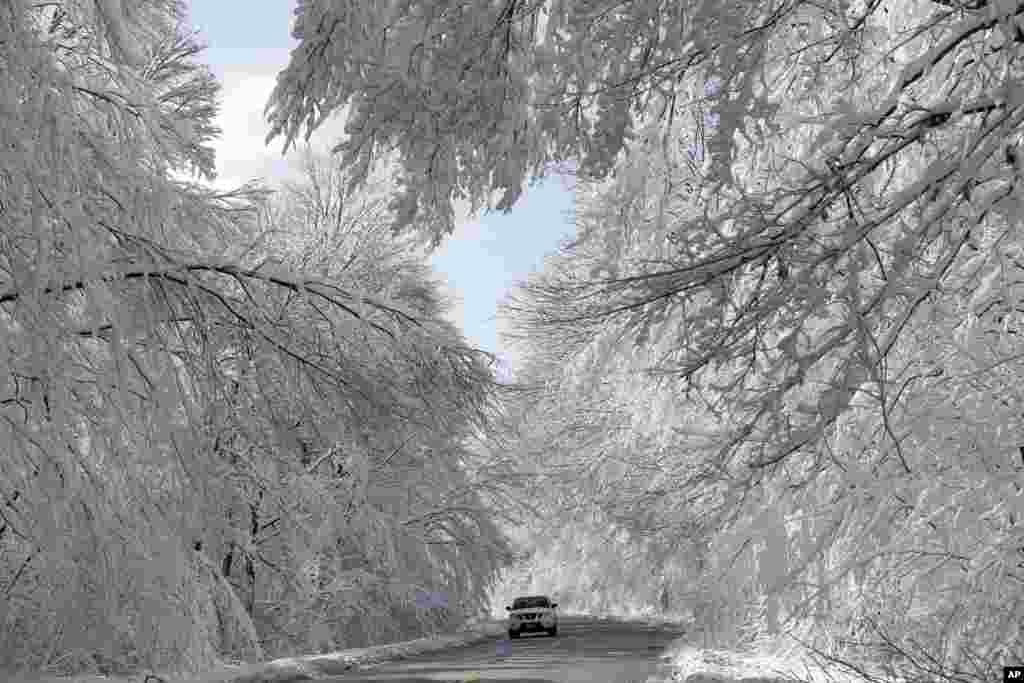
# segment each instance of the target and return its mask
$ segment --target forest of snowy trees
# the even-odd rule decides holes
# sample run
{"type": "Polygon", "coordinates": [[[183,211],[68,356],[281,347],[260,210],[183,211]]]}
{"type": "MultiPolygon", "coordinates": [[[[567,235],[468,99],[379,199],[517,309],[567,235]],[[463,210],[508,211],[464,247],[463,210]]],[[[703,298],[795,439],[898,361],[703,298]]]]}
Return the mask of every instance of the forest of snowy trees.
{"type": "Polygon", "coordinates": [[[503,464],[481,440],[496,418],[495,386],[487,357],[468,348],[451,322],[416,237],[391,238],[386,202],[368,192],[347,194],[339,171],[310,153],[301,179],[271,195],[255,186],[223,194],[177,178],[211,173],[218,89],[185,26],[182,6],[173,2],[37,3],[17,1],[0,8],[2,102],[0,173],[0,303],[3,307],[0,559],[0,668],[119,671],[141,665],[159,670],[196,670],[226,656],[244,659],[414,635],[455,622],[485,605],[489,581],[511,553],[483,500],[501,501],[503,464]],[[418,607],[420,594],[449,594],[448,606],[418,607]]]}
{"type": "Polygon", "coordinates": [[[10,0],[0,5],[0,566],[0,669],[197,671],[217,661],[356,645],[450,626],[489,607],[495,582],[513,576],[582,609],[679,613],[706,646],[734,647],[784,637],[855,673],[881,666],[909,681],[995,681],[1004,665],[1024,663],[1024,315],[1024,191],[1024,3],[1013,0],[299,0],[293,32],[298,44],[266,108],[271,143],[290,148],[338,115],[346,131],[329,156],[305,153],[300,180],[283,186],[210,190],[219,92],[177,0],[10,0]],[[531,179],[568,169],[575,176],[575,236],[502,305],[520,361],[513,382],[497,382],[488,354],[470,348],[453,324],[425,257],[455,229],[454,202],[508,211],[531,179]],[[449,598],[426,609],[416,597],[439,591],[449,598]]]}

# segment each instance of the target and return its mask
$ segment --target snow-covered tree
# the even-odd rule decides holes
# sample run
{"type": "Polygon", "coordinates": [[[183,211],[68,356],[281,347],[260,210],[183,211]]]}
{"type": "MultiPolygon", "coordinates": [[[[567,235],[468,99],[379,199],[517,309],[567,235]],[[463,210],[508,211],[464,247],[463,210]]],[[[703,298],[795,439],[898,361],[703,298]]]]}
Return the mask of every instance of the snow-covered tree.
{"type": "MultiPolygon", "coordinates": [[[[247,230],[237,210],[252,198],[243,191],[220,196],[170,179],[171,172],[212,173],[216,84],[206,68],[193,61],[199,48],[181,28],[182,7],[176,2],[33,3],[16,0],[0,8],[0,77],[4,96],[0,111],[0,212],[3,349],[2,497],[3,667],[105,668],[141,657],[154,666],[200,666],[216,656],[217,637],[201,607],[219,587],[201,578],[182,539],[162,520],[149,488],[180,485],[151,478],[150,463],[189,452],[190,441],[174,440],[182,431],[192,392],[176,354],[195,327],[196,314],[187,304],[204,298],[202,278],[214,272],[218,251],[247,230]]],[[[234,630],[226,604],[225,628],[234,630]]]]}
{"type": "MultiPolygon", "coordinates": [[[[296,556],[270,560],[271,597],[263,608],[264,632],[280,635],[278,649],[303,647],[314,630],[330,635],[315,645],[362,645],[386,638],[399,638],[454,623],[481,610],[496,570],[509,559],[507,547],[479,493],[489,487],[501,492],[500,474],[480,472],[485,462],[472,445],[491,432],[497,415],[492,375],[485,354],[466,347],[458,331],[441,317],[447,308],[414,240],[391,240],[386,205],[374,196],[345,194],[344,177],[318,157],[306,155],[304,179],[283,188],[268,211],[276,223],[267,242],[280,241],[277,253],[284,267],[301,268],[336,281],[357,282],[416,315],[417,324],[387,342],[329,312],[300,325],[331,335],[348,326],[352,333],[338,349],[346,367],[377,379],[362,386],[369,395],[347,389],[337,397],[356,407],[359,415],[337,415],[324,385],[318,388],[312,412],[295,412],[295,388],[280,393],[280,407],[298,444],[303,478],[331,502],[309,510],[310,518],[300,527],[308,539],[295,546],[309,569],[310,583],[304,587],[289,585],[288,577],[302,573],[296,556]],[[417,594],[447,594],[448,607],[424,610],[415,606],[417,594]]],[[[274,395],[264,386],[258,396],[274,395]]]]}
{"type": "Polygon", "coordinates": [[[218,85],[196,58],[201,49],[183,29],[184,5],[176,0],[73,0],[45,3],[14,0],[0,7],[0,260],[0,592],[0,669],[195,671],[223,656],[253,659],[277,647],[366,639],[397,629],[402,611],[388,611],[421,587],[442,587],[456,597],[447,614],[414,615],[421,630],[478,607],[506,550],[473,490],[467,440],[487,431],[494,381],[487,365],[442,317],[443,301],[410,240],[385,247],[375,237],[392,221],[369,196],[346,195],[343,204],[270,202],[257,185],[226,193],[183,179],[193,172],[212,177],[218,85]]]}
{"type": "MultiPolygon", "coordinates": [[[[662,150],[679,172],[653,181],[666,184],[642,227],[593,248],[605,256],[550,323],[618,324],[639,337],[677,325],[662,319],[683,311],[686,324],[661,369],[690,378],[723,359],[738,378],[748,370],[764,376],[775,389],[760,392],[738,432],[780,428],[770,403],[804,378],[810,366],[839,357],[817,418],[790,427],[793,437],[779,440],[756,459],[765,466],[815,438],[847,406],[851,389],[873,376],[848,349],[866,334],[877,342],[876,355],[888,353],[908,319],[953,264],[974,228],[1007,214],[1019,195],[1019,7],[1011,2],[955,3],[840,3],[822,8],[808,3],[664,3],[558,2],[394,3],[381,13],[374,3],[345,4],[313,0],[299,5],[295,33],[300,43],[268,106],[273,132],[289,141],[347,106],[348,133],[337,149],[359,184],[378,150],[398,149],[404,186],[398,226],[422,207],[438,237],[451,229],[450,200],[460,196],[486,203],[494,190],[508,190],[502,208],[520,192],[523,176],[553,161],[576,159],[584,176],[603,177],[630,144],[641,158],[616,167],[616,187],[628,194],[629,175],[646,184],[645,150],[662,150]],[[687,165],[679,149],[680,132],[699,132],[692,155],[704,163],[687,165]],[[648,244],[643,259],[622,265],[622,248],[635,238],[648,244]],[[602,305],[576,310],[602,297],[602,305]],[[696,126],[685,117],[699,110],[696,126]]],[[[628,212],[624,196],[602,195],[616,213],[628,212]]],[[[592,242],[621,231],[596,229],[583,238],[592,242]]]]}
{"type": "Polygon", "coordinates": [[[327,0],[305,0],[298,5],[293,33],[300,42],[272,95],[268,110],[272,126],[269,138],[283,137],[287,147],[304,131],[310,133],[335,113],[346,112],[346,137],[336,147],[345,166],[354,169],[353,182],[362,183],[375,160],[398,151],[400,192],[394,201],[397,229],[408,225],[416,216],[438,241],[454,229],[453,199],[507,211],[521,194],[523,177],[543,177],[551,163],[577,159],[581,173],[601,175],[609,170],[626,142],[635,134],[632,115],[649,101],[675,97],[676,83],[697,66],[730,69],[745,38],[736,33],[750,27],[754,41],[786,16],[790,4],[695,1],[671,4],[653,0],[624,5],[606,0],[567,2],[556,0],[399,1],[383,5],[369,1],[341,4],[327,0]]]}

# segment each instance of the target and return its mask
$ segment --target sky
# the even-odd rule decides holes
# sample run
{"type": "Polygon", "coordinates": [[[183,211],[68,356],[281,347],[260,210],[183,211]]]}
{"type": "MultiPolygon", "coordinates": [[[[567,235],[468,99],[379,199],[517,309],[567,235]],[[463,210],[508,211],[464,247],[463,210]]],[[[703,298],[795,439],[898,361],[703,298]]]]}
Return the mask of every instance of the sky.
{"type": "MultiPolygon", "coordinates": [[[[271,182],[292,172],[277,140],[268,147],[263,144],[268,130],[262,114],[278,73],[288,62],[290,51],[297,43],[289,34],[296,0],[190,0],[190,20],[208,47],[203,56],[223,86],[220,125],[224,132],[217,148],[218,184],[235,185],[257,177],[271,182]]],[[[449,316],[472,346],[497,354],[503,363],[514,368],[516,364],[514,349],[500,341],[500,322],[496,316],[496,306],[517,283],[542,266],[545,255],[556,251],[560,242],[574,232],[568,214],[574,202],[565,180],[555,177],[540,185],[528,188],[509,214],[497,213],[466,217],[429,260],[441,280],[446,278],[448,294],[457,302],[449,316]]],[[[331,130],[340,130],[339,124],[327,124],[324,134],[313,137],[314,147],[329,145],[331,130]]]]}

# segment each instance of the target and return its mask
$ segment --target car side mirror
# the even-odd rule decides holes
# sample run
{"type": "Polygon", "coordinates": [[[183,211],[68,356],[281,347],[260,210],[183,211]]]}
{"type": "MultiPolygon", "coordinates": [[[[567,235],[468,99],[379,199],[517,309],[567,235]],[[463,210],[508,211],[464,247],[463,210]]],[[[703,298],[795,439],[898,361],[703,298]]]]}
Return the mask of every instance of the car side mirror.
{"type": "Polygon", "coordinates": [[[511,611],[511,608],[508,606],[506,606],[505,609],[507,611],[511,611]]]}
{"type": "Polygon", "coordinates": [[[556,608],[558,607],[558,603],[552,603],[552,608],[556,608]]]}

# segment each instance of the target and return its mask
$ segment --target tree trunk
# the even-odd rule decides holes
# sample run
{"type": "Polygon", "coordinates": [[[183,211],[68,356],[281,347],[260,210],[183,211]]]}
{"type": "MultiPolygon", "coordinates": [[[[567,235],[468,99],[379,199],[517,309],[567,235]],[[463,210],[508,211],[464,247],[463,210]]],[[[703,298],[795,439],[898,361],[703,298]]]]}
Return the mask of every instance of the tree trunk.
{"type": "Polygon", "coordinates": [[[224,558],[222,564],[222,576],[230,581],[234,552],[234,545],[232,544],[229,548],[227,553],[224,558]]]}

